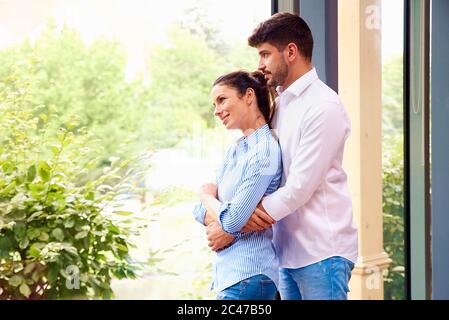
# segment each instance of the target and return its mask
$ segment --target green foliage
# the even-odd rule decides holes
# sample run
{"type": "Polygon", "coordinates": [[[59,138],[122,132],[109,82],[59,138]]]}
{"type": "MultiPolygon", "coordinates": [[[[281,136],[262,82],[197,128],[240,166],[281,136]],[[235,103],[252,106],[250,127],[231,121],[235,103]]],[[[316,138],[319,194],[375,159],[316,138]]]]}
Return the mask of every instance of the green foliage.
{"type": "Polygon", "coordinates": [[[383,133],[384,137],[396,136],[402,132],[403,122],[403,64],[403,60],[402,56],[391,57],[383,66],[382,75],[383,86],[382,89],[383,93],[382,93],[383,133]]]}
{"type": "Polygon", "coordinates": [[[208,7],[213,6],[213,2],[206,0],[195,0],[190,6],[185,9],[180,22],[179,25],[182,30],[187,30],[192,35],[199,38],[206,43],[208,47],[220,55],[224,55],[229,53],[230,47],[228,42],[224,40],[222,26],[219,26],[218,21],[214,21],[208,12],[208,7]]]}
{"type": "Polygon", "coordinates": [[[403,148],[402,146],[403,136],[396,136],[387,145],[386,149],[383,154],[383,208],[384,230],[384,248],[392,260],[388,270],[388,274],[385,278],[385,299],[392,300],[405,299],[404,266],[405,261],[404,250],[404,205],[403,182],[404,177],[403,172],[403,148]]]}
{"type": "MultiPolygon", "coordinates": [[[[212,125],[213,113],[210,100],[210,92],[213,81],[217,78],[223,65],[222,58],[209,48],[203,40],[174,26],[169,33],[170,46],[159,47],[153,51],[149,62],[152,81],[149,89],[150,99],[153,107],[151,113],[161,114],[172,110],[165,125],[168,130],[164,134],[173,135],[178,131],[175,126],[177,119],[190,119],[190,122],[197,121],[202,118],[212,125]],[[174,116],[178,114],[179,118],[174,116]]],[[[159,122],[161,117],[149,117],[159,122]]],[[[154,125],[152,121],[150,128],[154,125]]]]}
{"type": "MultiPolygon", "coordinates": [[[[146,117],[146,107],[143,102],[144,88],[141,81],[125,82],[126,57],[123,50],[117,43],[101,39],[97,40],[87,47],[77,31],[67,28],[60,30],[50,24],[48,28],[36,41],[33,46],[28,43],[0,52],[0,80],[13,76],[23,83],[27,83],[29,100],[32,104],[46,106],[36,111],[45,118],[50,114],[64,122],[76,115],[77,119],[76,128],[87,127],[93,138],[101,140],[101,149],[99,155],[104,165],[110,164],[108,158],[119,150],[124,154],[132,154],[148,145],[141,135],[146,117]],[[26,62],[22,66],[16,62],[26,62]],[[131,138],[134,143],[126,143],[131,138]]],[[[56,125],[48,130],[52,135],[58,129],[56,125]]]]}
{"type": "Polygon", "coordinates": [[[403,77],[402,56],[397,56],[389,59],[383,66],[382,76],[383,78],[383,153],[383,210],[384,232],[384,248],[392,260],[385,278],[385,286],[384,291],[385,299],[392,300],[405,299],[404,264],[405,266],[404,245],[404,193],[403,186],[404,182],[403,161],[403,107],[403,77]]]}
{"type": "MultiPolygon", "coordinates": [[[[98,158],[85,164],[85,158],[92,158],[91,135],[84,128],[77,125],[81,120],[71,117],[61,122],[59,115],[51,113],[44,105],[37,105],[33,91],[33,85],[12,73],[0,81],[0,299],[13,299],[110,298],[114,295],[110,287],[111,277],[134,278],[137,266],[131,259],[128,252],[131,244],[127,238],[138,230],[137,222],[130,216],[131,212],[122,211],[116,201],[116,196],[133,190],[130,182],[134,179],[131,160],[110,159],[111,163],[98,178],[94,179],[88,172],[97,166],[98,158]],[[86,183],[78,185],[82,179],[86,183]]],[[[13,69],[24,75],[33,75],[33,64],[21,63],[13,69]]]]}
{"type": "Polygon", "coordinates": [[[170,31],[168,45],[155,48],[152,52],[149,61],[149,69],[152,80],[149,87],[147,100],[152,104],[149,110],[148,127],[152,136],[157,136],[157,141],[163,141],[171,136],[170,147],[182,137],[191,132],[192,123],[204,120],[209,127],[215,126],[212,104],[210,98],[210,94],[214,80],[224,73],[243,68],[251,70],[256,69],[257,61],[257,54],[255,50],[248,47],[245,43],[234,46],[230,51],[225,54],[218,53],[206,39],[174,25],[170,31]]]}

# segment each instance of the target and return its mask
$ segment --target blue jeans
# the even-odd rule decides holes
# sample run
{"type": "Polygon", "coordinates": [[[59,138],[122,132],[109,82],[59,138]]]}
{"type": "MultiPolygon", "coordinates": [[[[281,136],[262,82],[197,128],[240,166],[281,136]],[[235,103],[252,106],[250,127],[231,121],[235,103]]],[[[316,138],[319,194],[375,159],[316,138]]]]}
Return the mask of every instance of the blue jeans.
{"type": "Polygon", "coordinates": [[[354,263],[340,256],[335,256],[311,265],[296,269],[280,268],[279,290],[282,300],[346,300],[349,289],[348,284],[351,277],[351,272],[354,267],[354,263]]]}
{"type": "Polygon", "coordinates": [[[219,292],[216,299],[219,300],[274,300],[276,296],[277,289],[275,283],[268,277],[264,275],[260,274],[246,279],[239,282],[219,292]]]}

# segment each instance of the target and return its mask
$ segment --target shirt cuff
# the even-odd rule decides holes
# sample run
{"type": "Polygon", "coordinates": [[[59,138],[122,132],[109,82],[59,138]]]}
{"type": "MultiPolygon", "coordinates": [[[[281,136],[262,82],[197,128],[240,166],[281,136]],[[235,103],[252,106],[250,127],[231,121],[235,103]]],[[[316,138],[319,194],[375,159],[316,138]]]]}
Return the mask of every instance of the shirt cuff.
{"type": "Polygon", "coordinates": [[[205,207],[201,204],[197,204],[194,209],[193,211],[194,217],[196,221],[203,225],[205,225],[204,221],[205,219],[206,211],[207,211],[205,207]]]}
{"type": "Polygon", "coordinates": [[[269,195],[265,197],[262,201],[262,205],[267,213],[275,220],[278,221],[280,220],[291,213],[289,208],[284,204],[280,201],[275,192],[275,193],[269,195]]]}
{"type": "Polygon", "coordinates": [[[225,202],[224,200],[221,205],[218,214],[218,221],[223,231],[234,236],[235,237],[239,236],[242,233],[239,231],[235,231],[229,230],[233,227],[230,224],[225,222],[224,220],[224,216],[228,210],[229,208],[229,202],[225,202]]]}

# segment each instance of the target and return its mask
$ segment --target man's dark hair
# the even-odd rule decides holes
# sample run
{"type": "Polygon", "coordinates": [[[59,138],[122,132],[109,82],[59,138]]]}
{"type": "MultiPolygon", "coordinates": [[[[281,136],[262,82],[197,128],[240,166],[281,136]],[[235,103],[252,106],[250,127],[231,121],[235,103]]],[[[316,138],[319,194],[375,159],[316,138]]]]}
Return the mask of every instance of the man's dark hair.
{"type": "Polygon", "coordinates": [[[313,39],[311,31],[306,22],[300,17],[294,14],[286,12],[280,12],[275,14],[268,19],[259,24],[248,39],[248,44],[252,47],[256,47],[265,42],[275,46],[279,51],[283,50],[289,43],[295,43],[301,54],[306,60],[311,61],[313,49],[313,39]]]}

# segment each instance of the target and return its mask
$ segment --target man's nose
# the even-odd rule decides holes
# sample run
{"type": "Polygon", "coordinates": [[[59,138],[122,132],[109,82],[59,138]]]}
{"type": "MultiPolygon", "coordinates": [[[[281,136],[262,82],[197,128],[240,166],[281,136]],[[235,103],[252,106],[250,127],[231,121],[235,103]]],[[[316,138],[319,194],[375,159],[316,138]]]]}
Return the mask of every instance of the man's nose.
{"type": "Polygon", "coordinates": [[[266,67],[263,61],[262,60],[261,58],[259,61],[258,70],[263,72],[264,71],[266,67]]]}

